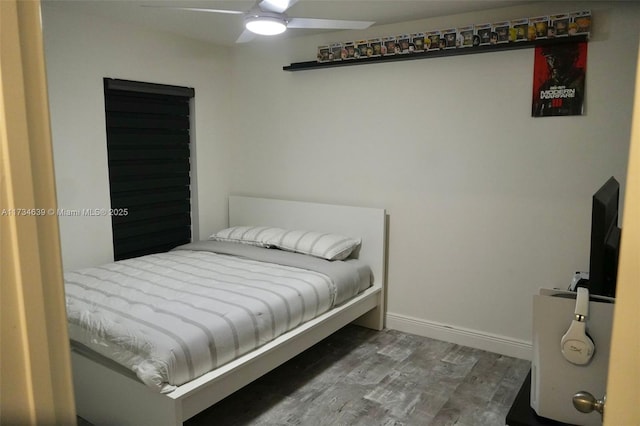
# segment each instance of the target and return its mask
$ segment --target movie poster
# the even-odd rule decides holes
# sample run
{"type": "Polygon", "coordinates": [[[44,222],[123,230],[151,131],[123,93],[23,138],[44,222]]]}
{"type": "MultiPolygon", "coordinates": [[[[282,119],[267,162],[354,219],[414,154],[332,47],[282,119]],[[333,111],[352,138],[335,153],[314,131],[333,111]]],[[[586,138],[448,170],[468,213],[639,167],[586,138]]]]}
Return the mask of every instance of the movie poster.
{"type": "Polygon", "coordinates": [[[587,57],[587,42],[578,42],[576,43],[567,43],[545,46],[535,47],[532,111],[532,117],[582,115],[584,104],[585,80],[587,57]]]}

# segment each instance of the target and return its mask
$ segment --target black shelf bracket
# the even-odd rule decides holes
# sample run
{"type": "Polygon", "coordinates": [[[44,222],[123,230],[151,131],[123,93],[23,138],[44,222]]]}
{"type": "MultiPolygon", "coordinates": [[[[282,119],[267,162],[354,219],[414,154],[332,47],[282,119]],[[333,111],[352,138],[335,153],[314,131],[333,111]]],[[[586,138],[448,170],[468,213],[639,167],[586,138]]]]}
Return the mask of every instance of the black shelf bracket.
{"type": "Polygon", "coordinates": [[[530,41],[512,42],[500,44],[431,51],[415,53],[399,54],[387,56],[362,58],[356,59],[327,62],[322,62],[312,61],[293,63],[287,66],[283,66],[283,71],[297,71],[369,64],[401,61],[445,57],[491,52],[526,49],[541,46],[556,45],[560,44],[582,42],[588,41],[588,36],[584,35],[574,36],[530,41]]]}

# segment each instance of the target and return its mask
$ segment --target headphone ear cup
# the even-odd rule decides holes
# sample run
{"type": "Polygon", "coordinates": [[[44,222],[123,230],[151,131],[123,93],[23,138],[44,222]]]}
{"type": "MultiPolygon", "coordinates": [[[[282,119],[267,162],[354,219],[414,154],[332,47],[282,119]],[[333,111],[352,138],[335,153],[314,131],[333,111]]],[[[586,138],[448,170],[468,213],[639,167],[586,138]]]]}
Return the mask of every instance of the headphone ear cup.
{"type": "Polygon", "coordinates": [[[574,320],[565,334],[562,338],[561,343],[561,351],[565,359],[570,362],[577,365],[585,365],[592,359],[595,349],[595,345],[591,338],[586,334],[586,323],[574,320]]]}

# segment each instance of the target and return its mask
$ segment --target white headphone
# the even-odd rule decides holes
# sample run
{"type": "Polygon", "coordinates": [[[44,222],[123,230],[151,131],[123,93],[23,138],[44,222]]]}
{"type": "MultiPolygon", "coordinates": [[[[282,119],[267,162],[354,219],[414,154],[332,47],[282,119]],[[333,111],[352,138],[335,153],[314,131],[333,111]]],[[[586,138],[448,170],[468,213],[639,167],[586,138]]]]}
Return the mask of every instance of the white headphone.
{"type": "Polygon", "coordinates": [[[561,351],[565,359],[570,362],[577,365],[586,365],[591,359],[595,349],[594,343],[586,332],[586,323],[588,315],[589,303],[589,292],[587,288],[579,287],[577,293],[574,319],[566,333],[563,336],[561,342],[561,351]]]}

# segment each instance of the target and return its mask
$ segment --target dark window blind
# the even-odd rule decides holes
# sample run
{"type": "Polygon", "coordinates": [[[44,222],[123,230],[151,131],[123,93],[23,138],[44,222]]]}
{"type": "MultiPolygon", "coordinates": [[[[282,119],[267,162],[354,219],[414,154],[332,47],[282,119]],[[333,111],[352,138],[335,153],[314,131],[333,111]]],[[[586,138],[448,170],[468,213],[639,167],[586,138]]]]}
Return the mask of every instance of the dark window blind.
{"type": "Polygon", "coordinates": [[[104,79],[105,103],[111,206],[114,211],[112,218],[114,253],[115,261],[165,251],[191,241],[191,224],[189,102],[194,89],[109,79],[104,79]]]}

